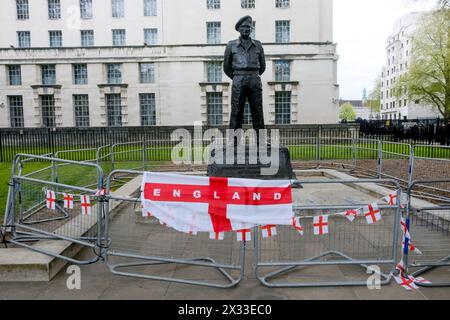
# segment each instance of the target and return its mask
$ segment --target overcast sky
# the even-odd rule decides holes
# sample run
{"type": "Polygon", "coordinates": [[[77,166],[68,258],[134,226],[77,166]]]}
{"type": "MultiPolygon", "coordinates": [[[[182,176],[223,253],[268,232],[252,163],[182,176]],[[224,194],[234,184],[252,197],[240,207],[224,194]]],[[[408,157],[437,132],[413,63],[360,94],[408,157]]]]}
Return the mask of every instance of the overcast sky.
{"type": "Polygon", "coordinates": [[[375,79],[380,72],[385,60],[385,49],[387,37],[392,33],[395,21],[403,15],[413,11],[423,11],[431,8],[434,1],[419,0],[419,3],[415,4],[407,0],[334,0],[334,40],[337,44],[337,51],[339,56],[338,67],[338,82],[340,86],[340,96],[344,99],[361,99],[364,86],[368,92],[373,88],[375,79]]]}

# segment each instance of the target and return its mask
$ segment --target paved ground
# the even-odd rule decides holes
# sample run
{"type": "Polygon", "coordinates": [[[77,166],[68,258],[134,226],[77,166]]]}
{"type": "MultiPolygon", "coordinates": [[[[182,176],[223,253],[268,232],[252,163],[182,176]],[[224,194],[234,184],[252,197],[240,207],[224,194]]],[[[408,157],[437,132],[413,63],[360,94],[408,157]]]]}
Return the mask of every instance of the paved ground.
{"type": "MultiPolygon", "coordinates": [[[[0,299],[220,299],[293,299],[297,300],[308,299],[382,299],[386,300],[401,299],[415,300],[434,299],[450,299],[450,288],[424,288],[409,292],[397,285],[394,281],[378,290],[370,290],[365,287],[287,288],[266,288],[254,277],[252,265],[253,251],[250,247],[245,258],[245,274],[241,283],[232,289],[219,289],[140,279],[113,275],[108,270],[104,262],[81,267],[81,290],[68,290],[66,283],[69,276],[64,269],[51,282],[31,283],[0,283],[0,299]]],[[[336,249],[360,258],[377,254],[380,258],[390,254],[389,238],[392,234],[388,213],[377,226],[367,226],[364,220],[350,223],[343,218],[331,220],[330,229],[332,233],[328,237],[320,239],[311,235],[312,226],[305,221],[305,235],[300,242],[297,234],[291,227],[289,232],[281,232],[275,239],[262,241],[262,259],[288,259],[298,258],[305,259],[330,248],[336,249]]],[[[211,245],[206,240],[208,235],[189,237],[169,232],[157,223],[143,221],[135,211],[134,205],[126,205],[121,206],[111,226],[114,250],[128,250],[137,253],[164,252],[185,257],[196,256],[200,250],[214,257],[229,252],[230,262],[236,262],[238,258],[238,243],[230,236],[222,242],[211,245]]],[[[332,197],[333,203],[366,203],[377,199],[362,192],[345,186],[327,185],[305,187],[298,194],[296,198],[304,204],[312,204],[328,203],[332,197]]],[[[286,276],[285,281],[317,281],[319,277],[325,280],[347,280],[351,279],[364,280],[368,277],[364,269],[357,266],[329,266],[327,267],[309,267],[286,276]]],[[[152,271],[160,276],[188,278],[204,280],[221,279],[217,271],[201,267],[188,267],[177,265],[159,265],[141,268],[142,273],[152,271]]],[[[444,267],[429,273],[426,277],[434,281],[449,281],[450,267],[444,267]]],[[[80,259],[92,257],[92,250],[85,249],[76,257],[80,259]]]]}

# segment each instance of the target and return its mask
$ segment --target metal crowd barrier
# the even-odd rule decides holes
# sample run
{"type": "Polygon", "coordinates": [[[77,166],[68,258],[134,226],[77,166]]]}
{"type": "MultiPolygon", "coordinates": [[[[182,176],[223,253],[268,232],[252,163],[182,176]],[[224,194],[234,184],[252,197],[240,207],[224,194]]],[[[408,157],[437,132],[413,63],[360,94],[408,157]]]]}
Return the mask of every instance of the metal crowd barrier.
{"type": "MultiPolygon", "coordinates": [[[[408,190],[408,199],[406,225],[409,226],[409,230],[413,247],[411,247],[408,239],[406,244],[403,249],[403,259],[407,272],[414,277],[428,273],[436,268],[450,266],[450,179],[442,179],[444,180],[413,181],[408,190]],[[425,188],[431,187],[441,190],[447,190],[435,204],[431,204],[414,197],[413,193],[416,189],[425,188]],[[413,250],[416,247],[418,251],[413,250]]],[[[449,281],[442,281],[438,276],[436,280],[428,278],[429,274],[427,274],[427,280],[431,280],[431,283],[426,283],[419,281],[415,281],[416,285],[426,287],[445,287],[450,286],[450,281],[448,272],[443,276],[449,281]]],[[[437,277],[434,273],[431,277],[437,277]]]]}
{"type": "MultiPolygon", "coordinates": [[[[75,204],[73,209],[64,209],[64,217],[54,217],[58,210],[47,209],[45,205],[45,189],[55,191],[58,187],[59,192],[75,192],[94,196],[103,186],[103,170],[95,164],[85,163],[34,155],[18,154],[13,161],[11,182],[8,194],[7,206],[5,214],[4,227],[8,234],[8,242],[34,251],[77,264],[89,264],[99,260],[99,255],[87,260],[78,260],[62,255],[60,251],[61,246],[50,243],[35,243],[39,240],[55,240],[66,241],[96,250],[103,246],[102,238],[103,218],[102,209],[103,203],[91,197],[92,215],[82,215],[80,205],[75,204]],[[83,168],[89,168],[96,176],[98,183],[95,189],[70,185],[53,181],[50,174],[46,174],[41,177],[36,177],[36,172],[33,172],[34,176],[30,175],[22,175],[23,157],[27,161],[34,160],[47,161],[52,164],[45,169],[53,168],[53,163],[71,164],[83,168]],[[31,214],[36,217],[34,223],[27,222],[31,214]]],[[[61,207],[59,203],[55,208],[61,207]]]]}
{"type": "Polygon", "coordinates": [[[209,233],[203,233],[193,236],[176,231],[162,225],[155,218],[142,216],[140,195],[133,197],[121,196],[111,192],[111,183],[115,175],[141,175],[142,172],[130,170],[114,170],[107,178],[106,188],[109,200],[109,206],[106,217],[106,233],[109,245],[105,253],[106,265],[113,274],[124,276],[220,288],[227,288],[235,286],[242,280],[244,272],[244,266],[245,244],[236,242],[234,233],[226,233],[223,241],[209,240],[209,233]],[[191,274],[188,266],[197,268],[198,274],[191,274]],[[114,210],[118,202],[121,202],[119,210],[114,210]]]}
{"type": "MultiPolygon", "coordinates": [[[[314,287],[337,286],[367,286],[367,274],[363,274],[360,280],[336,279],[335,266],[360,266],[366,269],[372,265],[386,265],[388,269],[384,272],[377,272],[383,279],[380,284],[388,284],[392,278],[390,274],[394,269],[396,264],[400,225],[400,191],[397,191],[397,202],[395,206],[379,205],[382,212],[382,220],[372,225],[367,224],[365,217],[360,217],[352,222],[341,216],[329,215],[329,235],[314,236],[312,218],[317,215],[323,215],[330,211],[334,213],[363,207],[369,204],[356,202],[339,205],[330,204],[304,205],[294,205],[295,215],[300,218],[305,233],[301,237],[294,228],[278,226],[277,236],[269,239],[262,239],[256,230],[254,234],[255,253],[254,258],[255,273],[260,282],[267,287],[314,287]],[[310,281],[318,276],[309,272],[309,267],[325,267],[325,275],[316,281],[310,281]],[[307,281],[297,281],[292,272],[306,270],[302,276],[307,281]],[[282,276],[287,276],[287,280],[276,280],[282,276]],[[263,275],[262,270],[271,269],[263,275]]],[[[294,188],[300,185],[305,188],[309,185],[320,185],[322,192],[326,192],[326,185],[333,184],[339,184],[348,186],[366,184],[390,183],[394,190],[401,190],[397,181],[390,179],[367,179],[363,180],[341,180],[319,181],[297,180],[292,183],[294,188]]]]}

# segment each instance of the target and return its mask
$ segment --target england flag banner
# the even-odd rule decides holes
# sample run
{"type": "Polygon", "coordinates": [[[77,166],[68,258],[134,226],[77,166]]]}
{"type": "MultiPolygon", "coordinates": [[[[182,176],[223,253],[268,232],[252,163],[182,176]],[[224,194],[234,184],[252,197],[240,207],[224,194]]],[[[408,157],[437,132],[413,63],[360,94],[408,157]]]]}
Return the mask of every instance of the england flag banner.
{"type": "Polygon", "coordinates": [[[149,212],[158,219],[178,231],[187,233],[191,230],[202,232],[217,233],[247,229],[257,226],[276,225],[291,225],[294,217],[292,202],[292,189],[289,181],[281,180],[257,180],[230,178],[190,176],[164,173],[144,172],[141,188],[141,195],[143,216],[147,217],[149,212]]]}

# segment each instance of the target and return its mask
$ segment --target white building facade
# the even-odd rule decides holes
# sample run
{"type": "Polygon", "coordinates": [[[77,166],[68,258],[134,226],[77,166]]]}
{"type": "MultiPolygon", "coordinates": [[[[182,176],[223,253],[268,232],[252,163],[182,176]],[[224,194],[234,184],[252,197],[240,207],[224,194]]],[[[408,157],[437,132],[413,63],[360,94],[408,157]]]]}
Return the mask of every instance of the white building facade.
{"type": "Polygon", "coordinates": [[[435,118],[439,117],[439,113],[430,106],[421,104],[420,101],[410,101],[404,97],[400,99],[395,96],[394,91],[395,83],[401,75],[407,72],[413,56],[412,38],[414,34],[420,26],[424,13],[417,12],[413,12],[398,19],[394,26],[394,31],[389,37],[387,41],[386,54],[386,64],[383,68],[381,82],[381,107],[380,109],[381,119],[408,119],[435,118]]]}
{"type": "MultiPolygon", "coordinates": [[[[231,81],[222,71],[223,54],[227,42],[240,36],[233,28],[237,20],[244,15],[251,15],[255,22],[255,38],[263,42],[268,68],[262,76],[265,119],[266,124],[295,124],[338,123],[339,88],[337,84],[337,56],[332,37],[332,0],[54,0],[3,0],[0,14],[0,127],[80,127],[178,125],[191,125],[198,120],[207,125],[227,125],[230,116],[231,81]]],[[[246,111],[246,121],[251,121],[246,111]]]]}

